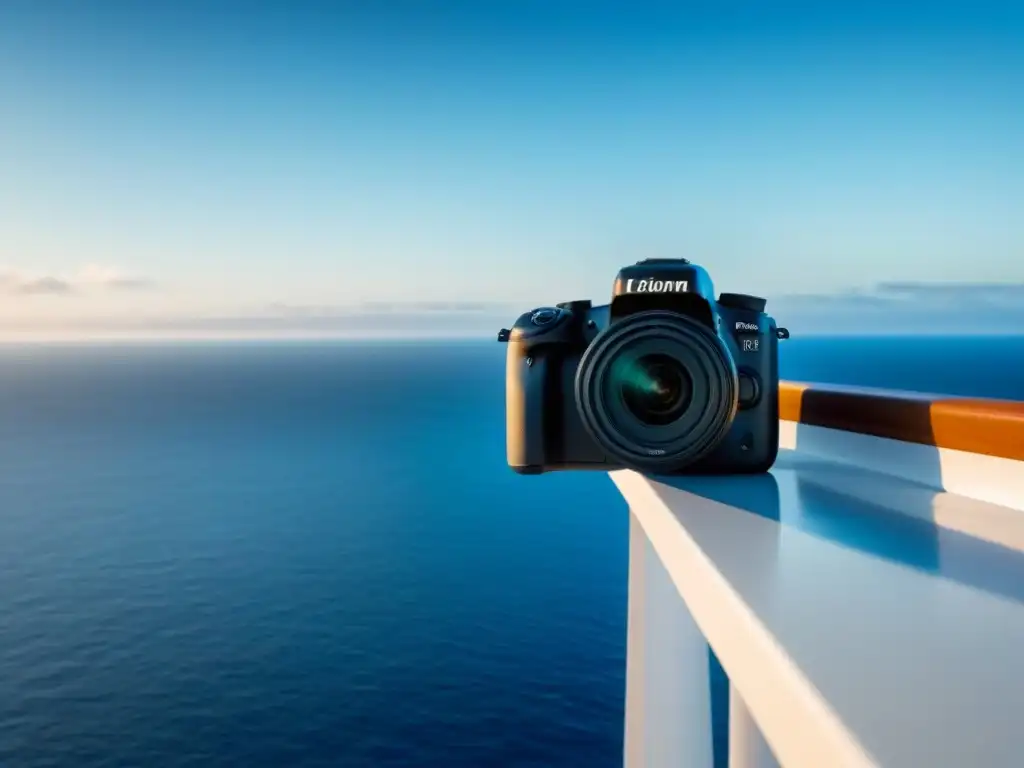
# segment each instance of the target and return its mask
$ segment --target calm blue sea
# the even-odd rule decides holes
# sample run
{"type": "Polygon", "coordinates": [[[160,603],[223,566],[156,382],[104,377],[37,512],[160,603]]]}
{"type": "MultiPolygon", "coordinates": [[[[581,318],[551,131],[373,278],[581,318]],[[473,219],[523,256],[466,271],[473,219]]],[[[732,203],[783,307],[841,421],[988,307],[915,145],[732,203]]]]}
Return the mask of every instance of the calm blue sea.
{"type": "MultiPolygon", "coordinates": [[[[122,346],[0,347],[0,766],[483,766],[610,766],[621,764],[626,616],[627,522],[626,509],[604,474],[556,474],[523,479],[505,468],[502,344],[432,342],[122,346]]],[[[1024,339],[792,339],[782,347],[784,377],[1024,399],[1024,339]]]]}

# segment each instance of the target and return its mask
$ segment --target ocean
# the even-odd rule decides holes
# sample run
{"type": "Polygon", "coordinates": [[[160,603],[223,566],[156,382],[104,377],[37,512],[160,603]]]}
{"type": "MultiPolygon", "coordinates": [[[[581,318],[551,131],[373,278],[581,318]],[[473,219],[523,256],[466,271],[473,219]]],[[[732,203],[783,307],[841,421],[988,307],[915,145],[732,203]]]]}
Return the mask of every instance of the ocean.
{"type": "MultiPolygon", "coordinates": [[[[494,342],[290,343],[0,346],[0,767],[119,766],[612,766],[621,764],[626,623],[627,517],[625,505],[604,473],[565,473],[523,478],[506,469],[504,451],[504,346],[494,342]]],[[[780,348],[783,377],[1024,400],[1024,338],[790,339],[780,348]]]]}

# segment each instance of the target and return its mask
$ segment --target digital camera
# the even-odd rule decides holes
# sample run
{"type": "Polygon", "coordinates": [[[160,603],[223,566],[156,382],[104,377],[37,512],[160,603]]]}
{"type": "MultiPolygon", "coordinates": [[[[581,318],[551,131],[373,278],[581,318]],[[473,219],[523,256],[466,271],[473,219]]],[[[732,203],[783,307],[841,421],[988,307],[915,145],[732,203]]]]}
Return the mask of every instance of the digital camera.
{"type": "Polygon", "coordinates": [[[520,316],[511,329],[501,329],[498,339],[507,343],[506,372],[507,462],[517,473],[532,474],[569,469],[615,469],[627,467],[649,474],[764,473],[775,461],[778,449],[778,341],[790,335],[765,313],[766,300],[755,296],[723,293],[715,301],[713,284],[706,270],[684,259],[647,259],[619,270],[609,305],[593,306],[588,299],[535,309],[520,316]]]}

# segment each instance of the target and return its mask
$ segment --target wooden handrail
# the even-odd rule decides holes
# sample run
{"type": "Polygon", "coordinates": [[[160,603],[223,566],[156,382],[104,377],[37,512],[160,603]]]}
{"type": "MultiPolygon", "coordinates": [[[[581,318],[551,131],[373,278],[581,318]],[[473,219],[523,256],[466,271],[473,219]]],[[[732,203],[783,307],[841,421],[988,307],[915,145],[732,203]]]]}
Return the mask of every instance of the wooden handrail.
{"type": "Polygon", "coordinates": [[[891,390],[783,381],[780,385],[779,396],[780,419],[815,426],[1016,460],[1024,460],[1024,402],[974,398],[961,398],[891,390]]]}

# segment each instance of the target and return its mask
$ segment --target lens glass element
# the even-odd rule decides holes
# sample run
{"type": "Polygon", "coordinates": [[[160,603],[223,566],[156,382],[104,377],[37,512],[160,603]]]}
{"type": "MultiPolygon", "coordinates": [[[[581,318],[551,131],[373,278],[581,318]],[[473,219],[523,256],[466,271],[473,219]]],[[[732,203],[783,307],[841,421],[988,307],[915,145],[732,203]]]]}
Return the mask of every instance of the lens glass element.
{"type": "Polygon", "coordinates": [[[617,373],[620,380],[621,395],[628,410],[643,423],[654,426],[666,425],[679,418],[691,404],[693,390],[692,379],[681,362],[665,354],[649,354],[629,363],[623,364],[617,373]]]}

